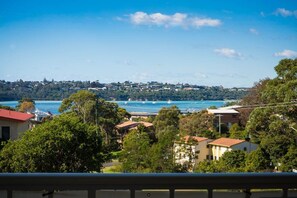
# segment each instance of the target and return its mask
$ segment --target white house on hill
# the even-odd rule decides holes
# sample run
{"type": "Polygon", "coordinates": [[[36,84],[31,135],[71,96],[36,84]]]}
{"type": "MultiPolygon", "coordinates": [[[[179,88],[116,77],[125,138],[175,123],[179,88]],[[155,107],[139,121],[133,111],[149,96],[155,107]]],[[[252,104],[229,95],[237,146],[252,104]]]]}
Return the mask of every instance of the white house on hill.
{"type": "Polygon", "coordinates": [[[174,143],[174,155],[175,163],[180,164],[188,168],[189,171],[193,171],[195,165],[202,161],[207,160],[218,160],[225,152],[235,150],[241,150],[249,153],[250,152],[257,149],[257,145],[253,143],[248,142],[244,140],[235,139],[227,138],[221,138],[214,140],[203,137],[189,136],[184,136],[181,140],[174,143]]]}
{"type": "Polygon", "coordinates": [[[227,138],[220,138],[218,139],[213,141],[209,143],[212,155],[212,159],[214,160],[218,160],[226,151],[238,150],[242,150],[248,152],[248,153],[254,150],[256,150],[258,145],[253,143],[248,142],[244,140],[235,139],[227,138]]]}
{"type": "Polygon", "coordinates": [[[203,137],[190,136],[186,136],[182,138],[181,139],[181,140],[174,143],[175,163],[183,165],[188,167],[188,168],[191,172],[196,164],[208,158],[210,154],[210,150],[208,148],[208,142],[212,141],[213,140],[203,137]]]}

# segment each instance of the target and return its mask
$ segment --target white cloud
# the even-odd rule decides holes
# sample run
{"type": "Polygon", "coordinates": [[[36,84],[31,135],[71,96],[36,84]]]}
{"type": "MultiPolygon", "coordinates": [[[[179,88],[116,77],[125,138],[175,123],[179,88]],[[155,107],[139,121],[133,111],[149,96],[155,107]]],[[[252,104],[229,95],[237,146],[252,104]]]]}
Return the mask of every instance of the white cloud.
{"type": "Polygon", "coordinates": [[[249,32],[253,34],[258,35],[259,33],[256,29],[252,28],[251,29],[250,27],[249,32]]]}
{"type": "Polygon", "coordinates": [[[281,52],[274,53],[274,56],[279,57],[283,57],[290,58],[297,57],[297,51],[295,51],[284,49],[286,50],[284,50],[281,52]]]}
{"type": "Polygon", "coordinates": [[[287,10],[284,8],[279,8],[275,11],[275,15],[278,15],[276,16],[280,15],[284,17],[293,16],[297,17],[297,10],[293,11],[289,10],[287,10]]]}
{"type": "Polygon", "coordinates": [[[168,15],[160,13],[156,13],[148,14],[144,12],[139,11],[129,15],[130,16],[130,20],[133,24],[138,25],[152,25],[168,27],[178,26],[185,27],[193,27],[198,28],[207,26],[212,27],[216,27],[221,25],[222,23],[219,19],[205,18],[190,17],[186,14],[182,13],[176,13],[172,15],[168,15]]]}
{"type": "Polygon", "coordinates": [[[221,21],[217,19],[205,18],[194,18],[192,24],[193,26],[198,28],[201,27],[205,26],[216,27],[220,25],[221,25],[221,21]]]}
{"type": "Polygon", "coordinates": [[[214,52],[222,56],[229,58],[241,58],[242,56],[242,54],[238,52],[237,53],[234,49],[226,48],[222,48],[218,49],[215,49],[214,52]]]}

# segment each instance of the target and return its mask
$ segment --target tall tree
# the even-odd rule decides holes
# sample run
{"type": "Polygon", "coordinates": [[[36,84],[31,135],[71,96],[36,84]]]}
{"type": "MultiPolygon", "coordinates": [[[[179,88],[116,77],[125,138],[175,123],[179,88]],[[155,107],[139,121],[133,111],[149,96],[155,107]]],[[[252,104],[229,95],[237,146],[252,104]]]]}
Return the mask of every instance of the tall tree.
{"type": "Polygon", "coordinates": [[[84,90],[81,90],[76,93],[73,94],[69,97],[63,100],[61,105],[59,109],[59,112],[64,113],[62,112],[70,111],[74,112],[80,117],[81,117],[84,123],[90,122],[91,123],[95,123],[95,117],[94,119],[96,104],[96,95],[88,91],[84,90]]]}
{"type": "Polygon", "coordinates": [[[161,132],[169,126],[171,126],[177,129],[179,129],[179,121],[180,111],[177,106],[173,106],[168,108],[165,107],[160,110],[155,118],[153,123],[156,130],[156,133],[157,137],[159,136],[161,132]]]}
{"type": "Polygon", "coordinates": [[[297,79],[297,59],[283,59],[279,63],[275,68],[277,77],[268,81],[260,93],[261,99],[266,106],[259,107],[253,110],[246,128],[248,133],[252,135],[252,140],[255,142],[260,143],[260,146],[267,152],[272,163],[277,167],[282,162],[289,151],[289,148],[296,148],[296,143],[295,139],[297,135],[297,132],[295,128],[297,121],[297,79]]]}
{"type": "Polygon", "coordinates": [[[46,122],[34,128],[30,131],[25,132],[21,138],[15,141],[9,141],[0,152],[0,170],[3,172],[83,172],[100,171],[102,162],[101,147],[101,140],[96,131],[96,126],[83,123],[80,120],[75,114],[64,114],[56,117],[51,121],[46,122]]]}
{"type": "Polygon", "coordinates": [[[207,113],[207,111],[203,111],[195,113],[194,113],[181,117],[179,124],[180,131],[185,135],[196,136],[205,136],[205,132],[208,131],[213,131],[213,122],[214,116],[210,114],[207,113]]]}
{"type": "Polygon", "coordinates": [[[16,107],[17,110],[21,112],[30,112],[30,113],[34,111],[35,109],[35,101],[29,98],[25,98],[23,99],[19,101],[18,100],[18,105],[16,107]]]}
{"type": "Polygon", "coordinates": [[[149,156],[150,143],[149,145],[150,140],[148,134],[142,131],[138,130],[133,130],[125,136],[123,143],[123,150],[120,159],[122,162],[122,168],[124,172],[150,172],[149,156]]]}

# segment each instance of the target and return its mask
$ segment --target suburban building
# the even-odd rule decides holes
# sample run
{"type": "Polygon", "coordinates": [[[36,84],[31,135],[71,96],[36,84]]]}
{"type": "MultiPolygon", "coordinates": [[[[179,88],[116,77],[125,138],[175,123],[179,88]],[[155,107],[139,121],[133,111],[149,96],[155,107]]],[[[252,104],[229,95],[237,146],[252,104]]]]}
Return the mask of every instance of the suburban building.
{"type": "Polygon", "coordinates": [[[10,139],[14,140],[18,138],[21,133],[31,128],[31,124],[30,119],[34,117],[34,115],[26,113],[24,113],[2,109],[0,109],[0,137],[2,141],[5,141],[10,139]]]}
{"type": "Polygon", "coordinates": [[[208,143],[209,147],[211,150],[211,159],[216,160],[217,160],[227,151],[238,150],[242,150],[248,152],[248,153],[252,151],[257,149],[257,144],[252,143],[244,140],[235,139],[227,138],[220,138],[208,143]]]}
{"type": "Polygon", "coordinates": [[[192,171],[196,164],[207,159],[209,159],[210,154],[210,150],[208,147],[208,143],[212,141],[213,140],[204,137],[190,136],[186,136],[182,138],[180,139],[182,140],[174,142],[174,153],[175,163],[180,164],[186,167],[190,171],[192,171]]]}
{"type": "Polygon", "coordinates": [[[239,123],[239,112],[234,109],[225,108],[222,108],[218,109],[207,109],[207,112],[215,116],[214,122],[214,126],[219,127],[219,123],[224,124],[229,128],[230,128],[232,124],[239,123]]]}
{"type": "Polygon", "coordinates": [[[200,162],[206,160],[218,160],[225,152],[235,150],[242,150],[248,152],[248,153],[252,151],[257,149],[257,145],[243,140],[227,138],[221,138],[214,140],[203,137],[190,136],[186,136],[177,141],[174,144],[174,157],[175,163],[179,164],[183,166],[189,170],[187,171],[193,171],[194,167],[200,162]]]}
{"type": "Polygon", "coordinates": [[[143,121],[139,122],[135,122],[130,120],[125,122],[124,122],[115,126],[116,129],[118,137],[118,142],[121,143],[122,143],[124,136],[131,130],[136,129],[141,125],[148,129],[148,131],[152,131],[153,129],[153,124],[149,122],[145,122],[143,121]]]}

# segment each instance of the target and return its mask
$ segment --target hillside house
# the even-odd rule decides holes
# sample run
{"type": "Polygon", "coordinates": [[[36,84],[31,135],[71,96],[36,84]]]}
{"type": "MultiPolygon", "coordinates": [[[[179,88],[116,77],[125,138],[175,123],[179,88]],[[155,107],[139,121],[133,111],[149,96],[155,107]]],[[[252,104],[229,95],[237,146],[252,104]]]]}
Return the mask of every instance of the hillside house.
{"type": "Polygon", "coordinates": [[[207,109],[208,114],[210,114],[214,115],[215,119],[214,120],[214,126],[219,127],[219,123],[224,124],[229,128],[230,128],[232,124],[239,123],[239,112],[234,109],[227,109],[221,108],[223,109],[207,109]]]}
{"type": "Polygon", "coordinates": [[[2,141],[6,141],[10,139],[14,140],[18,138],[20,134],[31,128],[31,123],[30,119],[34,117],[34,115],[26,113],[24,113],[2,109],[0,109],[0,137],[2,141]]]}
{"type": "Polygon", "coordinates": [[[118,137],[118,142],[121,143],[122,143],[124,136],[131,130],[136,129],[141,125],[143,125],[148,131],[152,131],[153,129],[153,124],[148,122],[142,122],[144,121],[139,122],[135,122],[130,120],[125,122],[124,122],[115,126],[118,137]]]}
{"type": "Polygon", "coordinates": [[[210,150],[208,147],[208,143],[212,141],[213,140],[204,137],[190,136],[186,136],[181,139],[181,140],[174,143],[174,150],[175,156],[174,154],[175,163],[180,164],[183,166],[187,167],[188,171],[193,171],[194,165],[209,158],[210,154],[210,150]]]}
{"type": "Polygon", "coordinates": [[[220,138],[208,143],[209,147],[211,150],[211,159],[215,160],[219,160],[220,157],[227,151],[237,150],[241,150],[245,151],[249,153],[252,151],[257,149],[257,144],[252,143],[244,140],[235,139],[227,138],[220,138]]]}

